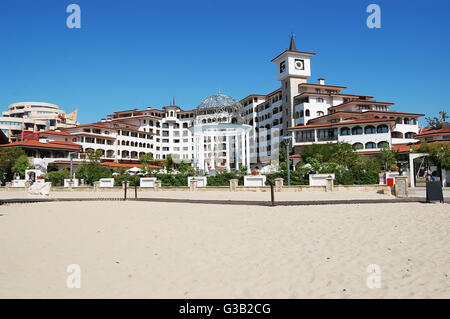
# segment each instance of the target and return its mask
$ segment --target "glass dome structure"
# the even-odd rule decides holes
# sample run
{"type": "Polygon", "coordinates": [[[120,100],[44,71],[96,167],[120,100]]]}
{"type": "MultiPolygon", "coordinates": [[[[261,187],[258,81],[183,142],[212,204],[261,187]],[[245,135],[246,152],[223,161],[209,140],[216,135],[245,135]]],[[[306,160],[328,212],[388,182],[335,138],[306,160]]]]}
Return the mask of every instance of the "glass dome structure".
{"type": "Polygon", "coordinates": [[[231,106],[237,103],[237,101],[229,95],[218,93],[218,94],[210,96],[203,100],[197,107],[197,109],[211,108],[216,107],[231,106]]]}

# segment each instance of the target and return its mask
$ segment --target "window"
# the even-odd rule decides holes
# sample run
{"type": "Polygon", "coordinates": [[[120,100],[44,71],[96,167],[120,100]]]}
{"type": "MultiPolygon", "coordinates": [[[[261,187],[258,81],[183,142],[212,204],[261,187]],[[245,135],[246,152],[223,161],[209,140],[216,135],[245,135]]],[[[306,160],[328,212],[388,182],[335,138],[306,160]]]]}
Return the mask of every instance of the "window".
{"type": "Polygon", "coordinates": [[[379,125],[377,128],[377,133],[388,133],[389,131],[389,129],[387,125],[379,125]]]}
{"type": "Polygon", "coordinates": [[[317,116],[323,116],[324,114],[324,112],[320,111],[318,111],[317,114],[317,116]]]}
{"type": "Polygon", "coordinates": [[[308,108],[305,112],[305,116],[310,116],[310,111],[308,108]]]}
{"type": "Polygon", "coordinates": [[[363,133],[363,131],[361,127],[357,126],[358,127],[353,127],[352,130],[352,135],[362,135],[363,133]]]}
{"type": "Polygon", "coordinates": [[[365,134],[375,134],[376,132],[376,130],[374,126],[366,126],[364,130],[365,132],[365,134]]]}
{"type": "Polygon", "coordinates": [[[323,103],[324,102],[323,98],[317,98],[317,102],[319,103],[323,103]]]}
{"type": "Polygon", "coordinates": [[[344,136],[351,135],[351,130],[349,128],[345,127],[343,128],[341,128],[340,133],[340,135],[344,136]]]}
{"type": "Polygon", "coordinates": [[[367,144],[366,142],[365,148],[368,149],[374,149],[376,148],[376,144],[373,142],[368,142],[367,144]]]}
{"type": "Polygon", "coordinates": [[[405,134],[405,138],[408,139],[412,139],[414,138],[414,134],[416,134],[412,132],[408,132],[406,133],[405,134]]]}
{"type": "Polygon", "coordinates": [[[363,144],[361,143],[356,143],[352,145],[353,149],[356,150],[360,150],[364,148],[363,144]]]}
{"type": "Polygon", "coordinates": [[[377,147],[381,149],[386,146],[389,147],[389,143],[385,141],[381,141],[383,142],[379,142],[377,145],[377,147]]]}

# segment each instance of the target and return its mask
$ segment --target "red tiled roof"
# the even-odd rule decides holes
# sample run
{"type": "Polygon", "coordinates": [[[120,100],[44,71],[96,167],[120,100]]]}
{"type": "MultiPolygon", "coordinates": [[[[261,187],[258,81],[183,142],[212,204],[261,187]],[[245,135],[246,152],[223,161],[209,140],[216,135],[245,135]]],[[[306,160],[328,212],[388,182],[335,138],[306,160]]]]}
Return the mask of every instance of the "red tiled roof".
{"type": "Polygon", "coordinates": [[[340,107],[348,105],[362,104],[367,105],[394,105],[394,103],[390,102],[382,102],[370,100],[363,100],[357,99],[359,100],[354,100],[340,104],[333,106],[329,107],[329,109],[339,108],[340,107]]]}
{"type": "MultiPolygon", "coordinates": [[[[128,168],[137,167],[142,167],[142,165],[140,164],[122,163],[108,162],[104,162],[100,164],[111,167],[130,167],[128,168]]],[[[150,168],[161,169],[161,167],[160,166],[152,165],[146,165],[150,168]]]]}
{"type": "Polygon", "coordinates": [[[77,143],[52,141],[47,143],[42,143],[38,141],[30,140],[26,141],[22,141],[10,143],[8,144],[0,145],[0,147],[25,147],[46,148],[66,149],[69,150],[77,150],[81,148],[81,145],[75,144],[77,143]]]}
{"type": "Polygon", "coordinates": [[[428,136],[428,135],[441,134],[446,134],[444,135],[450,134],[450,128],[438,129],[437,130],[435,129],[425,128],[427,129],[424,129],[419,133],[415,135],[415,137],[428,136]]]}
{"type": "MultiPolygon", "coordinates": [[[[143,166],[140,164],[121,163],[109,162],[104,162],[100,165],[111,167],[121,167],[128,168],[137,167],[139,168],[143,166]]],[[[70,161],[53,161],[55,162],[51,162],[48,164],[70,164],[70,161]]],[[[162,168],[160,166],[152,165],[148,165],[149,168],[160,169],[162,168]]],[[[75,165],[79,165],[84,163],[79,161],[75,162],[74,160],[73,164],[75,165]]]]}
{"type": "Polygon", "coordinates": [[[405,144],[393,144],[392,146],[392,150],[400,152],[409,152],[411,148],[411,145],[405,144]]]}
{"type": "Polygon", "coordinates": [[[291,158],[301,158],[301,154],[295,154],[293,155],[288,156],[291,158]]]}
{"type": "Polygon", "coordinates": [[[296,129],[310,128],[321,127],[330,127],[338,125],[347,125],[363,123],[385,122],[392,122],[396,120],[390,119],[366,119],[364,120],[359,120],[347,121],[332,123],[309,125],[297,126],[288,128],[289,130],[296,129]]]}
{"type": "Polygon", "coordinates": [[[38,132],[42,135],[48,134],[53,135],[62,135],[66,136],[71,135],[70,133],[62,131],[60,131],[48,130],[50,131],[38,132]]]}

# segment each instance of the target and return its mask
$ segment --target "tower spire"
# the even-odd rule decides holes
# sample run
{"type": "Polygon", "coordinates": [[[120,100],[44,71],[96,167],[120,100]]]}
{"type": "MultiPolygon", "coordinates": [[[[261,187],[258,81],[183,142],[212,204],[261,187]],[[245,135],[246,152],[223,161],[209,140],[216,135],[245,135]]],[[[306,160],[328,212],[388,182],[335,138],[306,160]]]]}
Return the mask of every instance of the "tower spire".
{"type": "Polygon", "coordinates": [[[289,51],[297,51],[294,39],[294,33],[291,33],[291,38],[290,42],[289,51]]]}

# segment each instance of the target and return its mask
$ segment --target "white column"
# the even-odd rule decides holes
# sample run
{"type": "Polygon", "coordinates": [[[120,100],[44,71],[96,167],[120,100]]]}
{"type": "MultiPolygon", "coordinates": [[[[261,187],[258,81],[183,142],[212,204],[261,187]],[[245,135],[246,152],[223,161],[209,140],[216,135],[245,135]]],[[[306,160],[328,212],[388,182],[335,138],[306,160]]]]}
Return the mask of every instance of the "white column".
{"type": "Polygon", "coordinates": [[[447,178],[445,177],[447,177],[446,173],[447,175],[446,169],[442,168],[441,169],[441,174],[442,178],[441,176],[442,181],[441,183],[443,187],[446,187],[447,183],[447,178]]]}
{"type": "Polygon", "coordinates": [[[200,170],[205,170],[204,161],[204,136],[202,131],[199,136],[199,166],[200,170]]]}
{"type": "Polygon", "coordinates": [[[194,140],[193,161],[194,170],[197,171],[198,165],[198,158],[197,154],[198,146],[198,134],[197,136],[194,132],[193,142],[194,140]]]}
{"type": "Polygon", "coordinates": [[[250,165],[250,136],[248,131],[246,134],[246,153],[247,155],[246,160],[246,164],[248,169],[247,170],[249,174],[251,172],[250,165]]]}
{"type": "Polygon", "coordinates": [[[226,168],[227,172],[230,172],[230,141],[231,137],[226,134],[226,168]]]}
{"type": "Polygon", "coordinates": [[[246,165],[245,156],[245,136],[243,131],[241,134],[241,145],[242,143],[241,148],[242,164],[243,166],[246,165]]]}
{"type": "Polygon", "coordinates": [[[414,171],[414,160],[413,155],[411,152],[409,155],[409,164],[410,182],[410,187],[413,188],[415,187],[414,176],[415,172],[414,171]]]}
{"type": "Polygon", "coordinates": [[[211,133],[211,139],[210,143],[211,147],[211,170],[215,170],[215,152],[214,154],[215,142],[214,133],[211,133]]]}
{"type": "Polygon", "coordinates": [[[236,135],[234,136],[235,142],[235,166],[237,172],[239,169],[239,139],[238,135],[236,135]]]}

